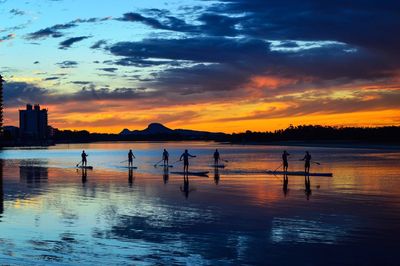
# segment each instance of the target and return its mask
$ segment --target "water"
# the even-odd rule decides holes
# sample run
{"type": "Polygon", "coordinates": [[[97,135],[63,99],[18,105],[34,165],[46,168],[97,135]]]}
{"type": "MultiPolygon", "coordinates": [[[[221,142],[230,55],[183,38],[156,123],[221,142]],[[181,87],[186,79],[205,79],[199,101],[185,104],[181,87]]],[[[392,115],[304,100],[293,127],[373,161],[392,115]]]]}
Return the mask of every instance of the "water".
{"type": "MultiPolygon", "coordinates": [[[[72,264],[89,265],[262,265],[398,265],[398,240],[400,236],[400,152],[392,150],[230,145],[217,144],[209,142],[137,143],[111,143],[60,145],[46,149],[7,149],[0,152],[2,171],[0,215],[0,264],[25,265],[68,265],[72,264]],[[312,165],[313,172],[332,172],[334,177],[310,177],[311,193],[306,193],[304,176],[290,176],[285,190],[282,176],[265,175],[263,171],[276,169],[280,163],[280,154],[284,148],[291,153],[290,170],[301,170],[304,163],[299,161],[307,148],[321,165],[312,165]],[[189,177],[189,184],[184,184],[183,177],[163,172],[162,168],[156,168],[152,165],[161,159],[161,152],[164,147],[168,149],[173,163],[186,147],[198,157],[192,160],[191,171],[210,171],[209,177],[189,177]],[[223,158],[230,162],[216,174],[210,167],[212,152],[218,147],[223,158]],[[94,166],[94,171],[75,170],[82,149],[87,150],[89,163],[94,166]],[[123,167],[129,147],[133,149],[139,169],[131,171],[123,167]]],[[[175,170],[181,170],[181,164],[176,164],[175,170]]]]}

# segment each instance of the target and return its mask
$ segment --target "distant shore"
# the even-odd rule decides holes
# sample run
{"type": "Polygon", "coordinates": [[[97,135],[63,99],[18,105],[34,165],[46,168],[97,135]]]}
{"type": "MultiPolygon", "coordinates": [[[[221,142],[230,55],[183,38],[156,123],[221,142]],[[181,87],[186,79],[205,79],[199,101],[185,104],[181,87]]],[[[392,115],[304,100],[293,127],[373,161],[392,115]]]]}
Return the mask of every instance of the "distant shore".
{"type": "Polygon", "coordinates": [[[371,149],[400,150],[400,143],[371,143],[365,142],[349,141],[325,140],[323,141],[284,141],[262,142],[243,142],[241,143],[229,142],[229,144],[255,145],[279,146],[294,146],[315,147],[338,148],[350,148],[371,149]]]}

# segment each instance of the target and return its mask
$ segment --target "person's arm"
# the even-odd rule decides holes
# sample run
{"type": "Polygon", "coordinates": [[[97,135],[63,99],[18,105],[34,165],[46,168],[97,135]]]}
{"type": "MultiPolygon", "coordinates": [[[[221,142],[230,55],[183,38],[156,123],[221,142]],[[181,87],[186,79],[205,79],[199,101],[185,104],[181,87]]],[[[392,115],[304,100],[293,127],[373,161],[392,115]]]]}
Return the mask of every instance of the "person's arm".
{"type": "Polygon", "coordinates": [[[194,155],[188,154],[189,156],[193,158],[193,157],[197,157],[194,155]]]}

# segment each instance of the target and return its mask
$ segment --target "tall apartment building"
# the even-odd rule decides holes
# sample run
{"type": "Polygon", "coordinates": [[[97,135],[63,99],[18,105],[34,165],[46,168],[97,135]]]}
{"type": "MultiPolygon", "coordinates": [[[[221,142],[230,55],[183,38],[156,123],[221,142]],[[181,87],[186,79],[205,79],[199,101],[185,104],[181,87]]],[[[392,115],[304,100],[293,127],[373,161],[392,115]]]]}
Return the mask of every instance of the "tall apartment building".
{"type": "Polygon", "coordinates": [[[0,136],[3,132],[3,81],[4,81],[2,76],[0,74],[0,136]]]}
{"type": "Polygon", "coordinates": [[[46,140],[48,137],[48,113],[47,109],[41,109],[39,104],[33,106],[30,104],[26,104],[26,110],[19,110],[20,126],[20,138],[27,140],[46,140]]]}

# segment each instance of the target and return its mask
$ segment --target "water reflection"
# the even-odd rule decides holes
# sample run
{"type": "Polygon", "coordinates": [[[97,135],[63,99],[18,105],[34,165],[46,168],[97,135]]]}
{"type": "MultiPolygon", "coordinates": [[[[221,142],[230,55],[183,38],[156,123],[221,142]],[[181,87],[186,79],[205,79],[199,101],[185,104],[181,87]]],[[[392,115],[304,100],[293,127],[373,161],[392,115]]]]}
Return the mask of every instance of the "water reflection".
{"type": "Polygon", "coordinates": [[[25,182],[30,185],[40,186],[40,185],[44,183],[48,183],[48,169],[47,167],[37,166],[20,166],[19,171],[20,169],[20,178],[21,182],[25,182]]]}
{"type": "Polygon", "coordinates": [[[133,185],[134,178],[133,175],[133,170],[134,169],[130,168],[128,170],[128,179],[129,187],[132,187],[133,185]]]}
{"type": "Polygon", "coordinates": [[[87,180],[87,169],[83,168],[81,168],[81,176],[82,184],[86,184],[87,180]]]}
{"type": "Polygon", "coordinates": [[[310,177],[309,175],[305,175],[305,193],[308,201],[312,193],[311,186],[310,177]]]}
{"type": "Polygon", "coordinates": [[[190,191],[191,192],[195,190],[193,189],[191,189],[189,183],[189,177],[188,175],[184,175],[183,180],[184,181],[183,186],[180,187],[180,191],[185,195],[186,199],[188,199],[190,191]]]}
{"type": "Polygon", "coordinates": [[[289,175],[285,174],[283,176],[283,188],[284,196],[286,197],[288,193],[288,185],[289,179],[288,181],[288,176],[289,175]]]}
{"type": "Polygon", "coordinates": [[[164,184],[167,184],[169,179],[169,169],[168,165],[165,165],[163,171],[163,180],[164,184]]]}
{"type": "Polygon", "coordinates": [[[220,180],[219,168],[218,167],[214,167],[214,181],[216,185],[218,185],[220,180]]]}
{"type": "MultiPolygon", "coordinates": [[[[0,265],[15,261],[15,265],[43,265],[52,263],[94,265],[112,264],[123,265],[137,264],[150,265],[264,265],[266,260],[278,265],[289,265],[297,263],[311,265],[323,265],[329,260],[331,265],[341,265],[350,261],[357,265],[385,265],[396,260],[399,208],[399,191],[398,164],[400,155],[387,161],[374,160],[345,162],[332,160],[320,167],[321,172],[330,171],[336,173],[333,178],[317,178],[313,180],[314,196],[308,204],[304,204],[311,196],[310,176],[292,176],[289,197],[288,176],[265,176],[265,169],[276,168],[281,148],[272,151],[268,160],[259,155],[266,149],[252,146],[226,146],[230,164],[229,170],[211,169],[214,178],[192,177],[173,175],[169,175],[168,168],[154,168],[152,164],[158,153],[151,154],[140,162],[141,167],[138,171],[124,168],[96,167],[93,171],[75,168],[73,163],[66,164],[64,159],[54,160],[54,154],[68,155],[69,150],[54,150],[43,168],[43,164],[23,162],[19,159],[5,159],[4,172],[0,172],[0,216],[2,232],[0,239],[0,265]],[[187,199],[194,187],[198,185],[199,191],[187,199]],[[41,185],[40,189],[31,188],[28,182],[41,185]],[[134,192],[128,187],[127,178],[130,186],[135,185],[134,192]],[[325,190],[317,190],[320,184],[325,190]],[[338,253],[342,256],[326,256],[338,253]],[[221,171],[225,178],[221,182],[221,171]]],[[[203,144],[195,153],[200,155],[194,166],[199,171],[209,169],[209,144],[203,144]]],[[[111,151],[96,150],[90,153],[102,159],[93,161],[109,161],[111,152],[118,154],[119,150],[111,151]]],[[[149,147],[155,151],[159,150],[160,143],[146,144],[137,143],[138,147],[149,147]]],[[[172,154],[179,156],[182,146],[170,148],[172,154]]],[[[293,148],[292,154],[302,154],[304,148],[293,148]]],[[[24,150],[17,153],[22,157],[30,153],[24,150]]],[[[339,149],[341,155],[350,153],[339,149]]],[[[300,163],[295,170],[303,168],[300,163]]],[[[167,145],[189,145],[180,143],[167,145]]]]}

